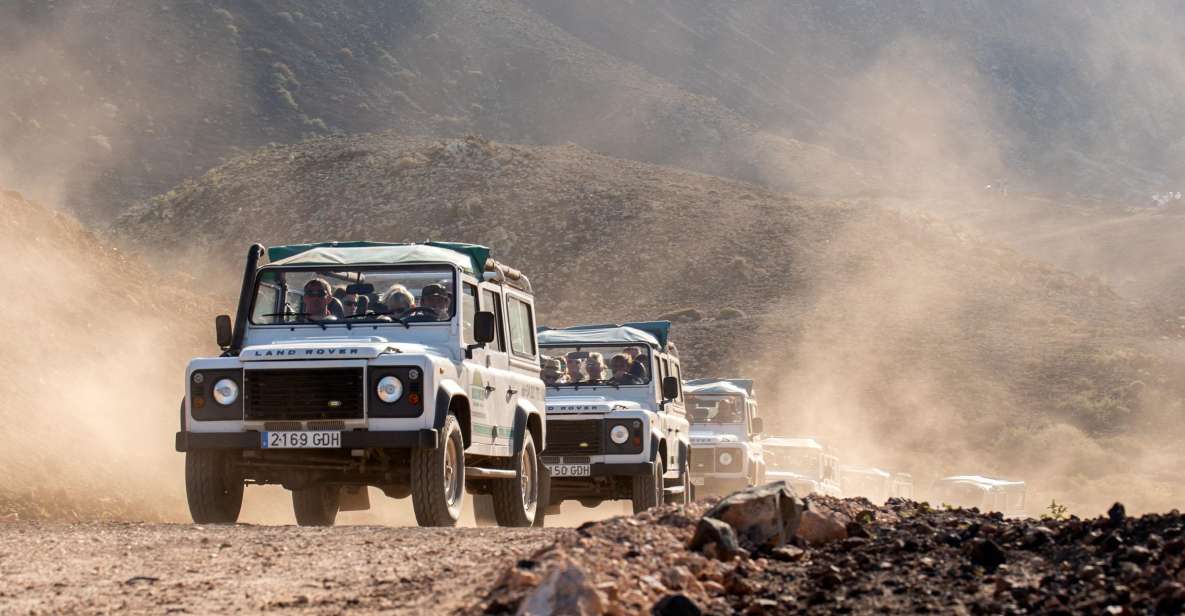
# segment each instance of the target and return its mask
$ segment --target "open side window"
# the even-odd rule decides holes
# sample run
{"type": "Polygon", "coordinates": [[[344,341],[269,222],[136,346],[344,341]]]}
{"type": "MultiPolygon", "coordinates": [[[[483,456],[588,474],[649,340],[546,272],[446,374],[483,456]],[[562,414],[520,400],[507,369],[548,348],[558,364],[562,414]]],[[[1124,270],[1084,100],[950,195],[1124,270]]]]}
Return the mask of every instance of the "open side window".
{"type": "Polygon", "coordinates": [[[505,351],[504,334],[505,329],[501,299],[501,295],[488,289],[481,290],[481,310],[494,313],[496,325],[496,333],[494,341],[488,344],[487,350],[501,352],[505,351]]]}

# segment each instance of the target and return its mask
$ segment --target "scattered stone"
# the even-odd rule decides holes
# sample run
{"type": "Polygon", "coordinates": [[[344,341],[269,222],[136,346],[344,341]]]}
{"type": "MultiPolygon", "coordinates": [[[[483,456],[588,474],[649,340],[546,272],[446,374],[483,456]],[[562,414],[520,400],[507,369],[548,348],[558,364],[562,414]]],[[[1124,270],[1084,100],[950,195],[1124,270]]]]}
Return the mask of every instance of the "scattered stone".
{"type": "Polygon", "coordinates": [[[1107,513],[1108,518],[1113,526],[1120,526],[1126,518],[1126,511],[1124,506],[1120,503],[1116,502],[1112,506],[1107,513]]]}
{"type": "Polygon", "coordinates": [[[666,595],[655,603],[651,610],[651,614],[655,616],[700,616],[702,612],[698,605],[690,598],[683,594],[666,595]]]}
{"type": "Polygon", "coordinates": [[[846,524],[836,515],[827,511],[821,511],[812,507],[801,513],[800,523],[795,536],[809,545],[822,545],[833,541],[844,540],[847,536],[846,524]]]}
{"type": "Polygon", "coordinates": [[[1002,548],[993,540],[985,539],[976,539],[971,545],[969,552],[969,556],[972,563],[983,568],[986,572],[990,573],[995,572],[998,567],[1007,561],[1006,555],[1002,548]]]}
{"type": "Polygon", "coordinates": [[[568,560],[560,563],[523,601],[518,611],[519,616],[542,616],[556,614],[567,614],[578,616],[601,614],[606,610],[599,592],[590,583],[587,575],[579,566],[568,560]]]}
{"type": "Polygon", "coordinates": [[[768,551],[785,544],[798,529],[804,506],[791,487],[783,480],[734,493],[721,501],[704,515],[705,519],[712,518],[725,522],[735,530],[741,547],[751,551],[768,551]]]}
{"type": "Polygon", "coordinates": [[[739,553],[739,547],[736,534],[732,526],[720,520],[705,516],[698,523],[695,534],[688,545],[688,549],[701,551],[710,557],[725,561],[732,561],[739,553]]]}

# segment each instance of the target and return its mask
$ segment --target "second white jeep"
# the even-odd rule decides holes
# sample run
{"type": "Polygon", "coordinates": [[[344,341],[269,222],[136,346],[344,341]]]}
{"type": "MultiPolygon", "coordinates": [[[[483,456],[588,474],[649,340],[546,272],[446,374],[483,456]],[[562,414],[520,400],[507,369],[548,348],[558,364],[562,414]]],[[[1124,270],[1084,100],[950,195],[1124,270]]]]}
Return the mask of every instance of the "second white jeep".
{"type": "Polygon", "coordinates": [[[630,499],[635,513],[665,502],[687,502],[690,495],[689,453],[689,423],[685,415],[679,355],[668,339],[669,321],[617,325],[595,325],[556,329],[543,328],[538,335],[546,393],[548,442],[541,456],[550,474],[550,514],[565,500],[577,500],[587,507],[595,507],[605,500],[630,499]]]}

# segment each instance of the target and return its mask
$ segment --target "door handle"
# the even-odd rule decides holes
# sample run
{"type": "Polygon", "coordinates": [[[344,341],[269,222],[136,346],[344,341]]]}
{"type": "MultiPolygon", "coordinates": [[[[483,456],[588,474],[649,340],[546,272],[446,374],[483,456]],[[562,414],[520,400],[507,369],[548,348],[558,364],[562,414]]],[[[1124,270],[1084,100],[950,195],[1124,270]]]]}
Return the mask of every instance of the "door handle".
{"type": "Polygon", "coordinates": [[[487,393],[491,393],[495,391],[495,387],[491,385],[488,385],[484,387],[484,389],[487,393]]]}
{"type": "Polygon", "coordinates": [[[512,396],[518,393],[518,390],[516,390],[512,388],[508,388],[507,390],[507,394],[511,396],[512,396]]]}

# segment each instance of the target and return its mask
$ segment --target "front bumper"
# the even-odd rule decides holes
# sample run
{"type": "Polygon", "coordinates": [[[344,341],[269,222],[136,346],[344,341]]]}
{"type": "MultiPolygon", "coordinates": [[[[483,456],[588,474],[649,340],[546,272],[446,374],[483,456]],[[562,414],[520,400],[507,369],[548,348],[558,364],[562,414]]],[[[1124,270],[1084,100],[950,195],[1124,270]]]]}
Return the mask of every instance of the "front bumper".
{"type": "Polygon", "coordinates": [[[592,463],[590,469],[590,476],[595,477],[630,476],[648,476],[654,472],[654,462],[642,462],[640,463],[592,463]]]}
{"type": "MultiPolygon", "coordinates": [[[[437,431],[433,429],[423,429],[415,431],[375,431],[355,430],[342,432],[342,449],[399,448],[435,448],[437,444],[437,431]]],[[[253,431],[226,433],[205,433],[182,431],[175,435],[175,449],[179,452],[208,449],[253,450],[262,449],[262,432],[253,431]]]]}

